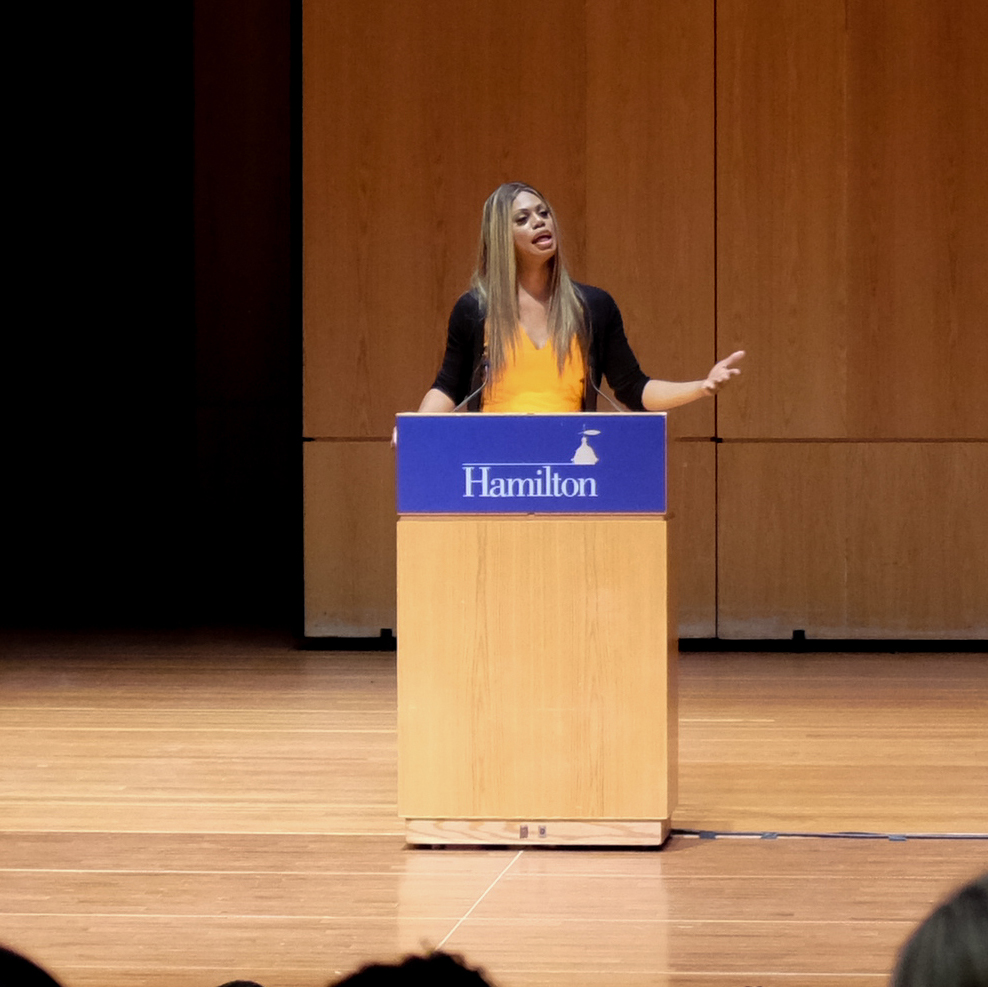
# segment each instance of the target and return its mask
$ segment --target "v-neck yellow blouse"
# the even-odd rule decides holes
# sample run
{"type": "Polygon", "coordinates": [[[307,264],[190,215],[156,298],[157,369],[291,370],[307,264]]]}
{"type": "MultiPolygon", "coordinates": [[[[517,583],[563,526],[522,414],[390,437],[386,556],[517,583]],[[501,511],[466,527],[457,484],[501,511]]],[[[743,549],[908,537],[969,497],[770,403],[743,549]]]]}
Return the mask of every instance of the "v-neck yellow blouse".
{"type": "Polygon", "coordinates": [[[520,327],[513,352],[509,348],[509,359],[502,375],[488,386],[481,405],[484,412],[536,413],[554,413],[579,411],[582,406],[586,370],[584,360],[578,341],[574,338],[562,374],[558,369],[555,351],[549,342],[539,350],[524,330],[520,327]]]}

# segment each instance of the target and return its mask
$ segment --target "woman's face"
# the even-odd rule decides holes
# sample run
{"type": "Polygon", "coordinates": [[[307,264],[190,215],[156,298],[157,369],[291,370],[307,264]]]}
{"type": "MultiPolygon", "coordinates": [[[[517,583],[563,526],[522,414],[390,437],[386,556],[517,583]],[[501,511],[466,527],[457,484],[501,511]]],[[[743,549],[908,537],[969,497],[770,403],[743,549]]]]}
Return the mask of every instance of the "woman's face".
{"type": "Polygon", "coordinates": [[[557,248],[553,217],[548,207],[544,201],[529,191],[521,191],[512,202],[511,218],[516,257],[519,265],[541,264],[555,255],[557,248]]]}

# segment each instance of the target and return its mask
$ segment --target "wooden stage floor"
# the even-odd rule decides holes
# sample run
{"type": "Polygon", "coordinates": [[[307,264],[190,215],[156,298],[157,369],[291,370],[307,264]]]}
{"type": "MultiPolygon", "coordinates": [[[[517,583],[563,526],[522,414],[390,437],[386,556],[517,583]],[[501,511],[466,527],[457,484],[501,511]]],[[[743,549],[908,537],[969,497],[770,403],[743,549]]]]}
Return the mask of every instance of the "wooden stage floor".
{"type": "Polygon", "coordinates": [[[683,654],[680,667],[680,798],[672,837],[662,851],[408,850],[396,811],[395,655],[299,651],[287,641],[242,634],[162,635],[7,635],[0,643],[0,940],[33,956],[70,987],[212,987],[239,976],[270,987],[318,987],[369,959],[390,960],[428,945],[462,953],[502,987],[624,984],[675,987],[880,987],[899,943],[939,898],[988,866],[988,654],[683,654]]]}

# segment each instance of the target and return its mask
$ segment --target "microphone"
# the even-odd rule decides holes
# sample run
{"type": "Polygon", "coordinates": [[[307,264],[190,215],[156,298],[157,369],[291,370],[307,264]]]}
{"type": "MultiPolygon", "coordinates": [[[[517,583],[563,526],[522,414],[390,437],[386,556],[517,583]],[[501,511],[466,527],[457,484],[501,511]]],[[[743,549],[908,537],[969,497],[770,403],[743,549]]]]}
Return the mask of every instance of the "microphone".
{"type": "Polygon", "coordinates": [[[485,358],[482,362],[483,375],[483,379],[479,387],[452,409],[452,413],[458,412],[466,406],[478,395],[482,392],[489,382],[489,375],[490,365],[489,360],[485,358]]]}
{"type": "Polygon", "coordinates": [[[618,413],[627,413],[627,409],[621,407],[608,395],[599,388],[594,381],[592,375],[588,370],[588,378],[595,391],[601,396],[605,398],[618,413]]]}

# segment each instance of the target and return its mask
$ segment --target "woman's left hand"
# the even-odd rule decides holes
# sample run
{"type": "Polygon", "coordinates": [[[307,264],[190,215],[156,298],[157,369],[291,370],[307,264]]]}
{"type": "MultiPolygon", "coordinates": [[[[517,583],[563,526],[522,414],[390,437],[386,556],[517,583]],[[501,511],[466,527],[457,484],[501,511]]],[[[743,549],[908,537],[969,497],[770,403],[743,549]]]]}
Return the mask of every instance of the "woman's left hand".
{"type": "Polygon", "coordinates": [[[709,395],[713,395],[734,377],[741,373],[740,369],[735,366],[745,355],[745,350],[737,351],[715,364],[702,384],[704,391],[709,395]]]}

